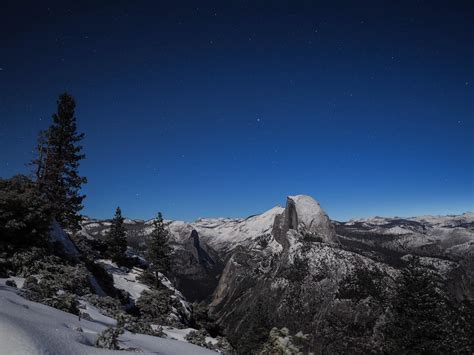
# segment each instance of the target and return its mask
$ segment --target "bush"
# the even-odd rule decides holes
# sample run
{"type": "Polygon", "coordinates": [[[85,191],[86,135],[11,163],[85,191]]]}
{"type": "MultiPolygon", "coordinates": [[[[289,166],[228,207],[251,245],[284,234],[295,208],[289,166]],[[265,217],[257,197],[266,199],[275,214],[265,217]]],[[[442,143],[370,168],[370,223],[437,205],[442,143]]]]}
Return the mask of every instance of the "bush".
{"type": "Polygon", "coordinates": [[[121,304],[118,300],[108,296],[104,297],[101,297],[95,294],[88,294],[83,297],[86,301],[99,309],[101,313],[105,315],[113,318],[117,318],[122,312],[121,304]]]}
{"type": "Polygon", "coordinates": [[[206,341],[206,337],[208,336],[207,332],[205,330],[201,329],[202,330],[193,331],[189,332],[185,337],[185,341],[186,340],[190,343],[203,347],[214,349],[214,347],[211,343],[206,341]]]}
{"type": "Polygon", "coordinates": [[[291,336],[287,328],[280,328],[282,329],[273,328],[270,332],[270,334],[267,342],[264,344],[263,349],[260,353],[262,355],[270,354],[273,355],[295,355],[304,354],[303,349],[307,342],[307,337],[301,333],[296,334],[295,336],[291,336]]]}
{"type": "Polygon", "coordinates": [[[77,315],[79,314],[78,302],[76,296],[70,293],[65,292],[60,294],[44,300],[43,303],[54,308],[70,313],[77,315]]]}
{"type": "Polygon", "coordinates": [[[112,350],[120,350],[118,339],[120,335],[124,333],[124,323],[123,318],[119,317],[117,320],[117,327],[114,328],[110,327],[101,332],[96,340],[96,347],[112,350]]]}
{"type": "Polygon", "coordinates": [[[160,337],[165,337],[165,334],[160,326],[156,329],[157,330],[153,329],[150,323],[136,318],[131,318],[133,319],[128,320],[125,325],[125,329],[133,333],[143,334],[160,337]]]}
{"type": "MultiPolygon", "coordinates": [[[[23,271],[27,277],[23,286],[26,296],[31,300],[42,303],[67,312],[75,314],[79,314],[77,303],[76,295],[81,295],[90,291],[88,273],[86,269],[81,265],[74,266],[61,264],[53,264],[50,257],[46,257],[33,263],[27,263],[23,271]],[[39,277],[32,276],[32,274],[36,275],[39,277]]],[[[15,258],[17,264],[19,260],[26,260],[22,258],[15,258]]],[[[27,254],[28,256],[35,255],[35,253],[27,254]]]]}
{"type": "Polygon", "coordinates": [[[22,175],[18,175],[8,179],[0,179],[0,251],[4,250],[9,252],[18,248],[29,247],[33,245],[45,245],[49,232],[51,221],[51,210],[47,201],[39,192],[36,185],[28,178],[22,175]]]}
{"type": "Polygon", "coordinates": [[[154,289],[149,291],[145,290],[142,293],[139,299],[137,300],[136,305],[143,319],[162,324],[165,323],[172,309],[171,304],[172,306],[171,292],[167,289],[162,288],[158,289],[154,289]]]}

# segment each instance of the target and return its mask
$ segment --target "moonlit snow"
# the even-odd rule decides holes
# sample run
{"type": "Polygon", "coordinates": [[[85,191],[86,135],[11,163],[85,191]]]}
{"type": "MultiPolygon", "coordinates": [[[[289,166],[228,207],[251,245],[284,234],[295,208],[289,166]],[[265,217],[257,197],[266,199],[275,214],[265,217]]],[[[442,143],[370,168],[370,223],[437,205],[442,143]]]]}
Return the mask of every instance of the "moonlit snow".
{"type": "Polygon", "coordinates": [[[139,334],[133,334],[127,331],[119,338],[120,346],[130,351],[111,351],[93,347],[98,333],[104,330],[107,326],[116,323],[112,318],[101,315],[98,311],[94,312],[94,307],[86,305],[88,313],[92,316],[93,321],[79,320],[77,316],[37,303],[29,301],[19,295],[17,289],[5,285],[5,279],[0,279],[0,355],[33,355],[46,354],[57,355],[110,354],[114,353],[121,354],[156,354],[171,355],[194,354],[198,355],[215,354],[215,352],[185,342],[139,334]]]}

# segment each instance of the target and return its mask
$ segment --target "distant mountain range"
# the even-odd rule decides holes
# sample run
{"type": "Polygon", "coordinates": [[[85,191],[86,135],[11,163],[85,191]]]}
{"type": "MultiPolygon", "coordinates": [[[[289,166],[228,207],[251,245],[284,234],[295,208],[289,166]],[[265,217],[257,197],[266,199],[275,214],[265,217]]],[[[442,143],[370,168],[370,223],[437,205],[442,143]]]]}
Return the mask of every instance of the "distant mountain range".
{"type": "MultiPolygon", "coordinates": [[[[238,338],[252,322],[251,318],[262,299],[282,326],[290,326],[295,321],[285,305],[292,296],[294,277],[298,280],[298,299],[306,305],[312,304],[313,309],[300,320],[301,329],[313,330],[315,339],[319,337],[316,319],[323,321],[328,314],[337,313],[339,317],[354,317],[360,320],[369,317],[376,317],[372,321],[379,321],[382,315],[347,306],[346,301],[337,295],[342,283],[358,269],[379,270],[385,274],[387,286],[409,255],[418,255],[424,263],[434,267],[449,280],[448,284],[458,300],[474,299],[474,213],[469,212],[454,216],[424,216],[407,218],[391,217],[375,217],[344,222],[331,221],[317,201],[306,195],[288,196],[286,207],[275,207],[263,213],[242,219],[226,218],[203,218],[190,223],[179,221],[166,221],[172,237],[171,243],[175,251],[173,259],[173,277],[176,286],[189,301],[206,301],[210,303],[211,311],[231,339],[238,342],[238,338]]],[[[130,244],[135,250],[144,252],[144,239],[151,231],[152,221],[125,220],[130,244]]],[[[82,223],[82,234],[88,238],[103,238],[108,232],[110,221],[85,218],[82,223]]]]}

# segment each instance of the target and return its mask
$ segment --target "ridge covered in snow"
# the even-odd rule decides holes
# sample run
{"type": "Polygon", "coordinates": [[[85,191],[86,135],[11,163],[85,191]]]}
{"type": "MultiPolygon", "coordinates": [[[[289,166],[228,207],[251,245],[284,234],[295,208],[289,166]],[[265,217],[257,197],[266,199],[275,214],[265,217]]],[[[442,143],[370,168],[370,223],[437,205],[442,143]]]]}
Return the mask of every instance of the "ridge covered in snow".
{"type": "MultiPolygon", "coordinates": [[[[45,305],[29,301],[19,295],[19,291],[14,288],[5,285],[4,278],[0,283],[0,353],[12,355],[63,354],[73,355],[92,354],[110,354],[116,352],[93,347],[98,334],[109,326],[115,324],[115,320],[102,315],[98,312],[94,312],[94,307],[89,305],[87,311],[93,317],[91,321],[83,319],[79,320],[77,316],[56,309],[45,305]]],[[[116,353],[125,354],[151,354],[175,355],[188,354],[204,355],[217,354],[210,350],[181,341],[140,334],[134,334],[127,331],[119,337],[120,346],[125,350],[116,353]]]]}

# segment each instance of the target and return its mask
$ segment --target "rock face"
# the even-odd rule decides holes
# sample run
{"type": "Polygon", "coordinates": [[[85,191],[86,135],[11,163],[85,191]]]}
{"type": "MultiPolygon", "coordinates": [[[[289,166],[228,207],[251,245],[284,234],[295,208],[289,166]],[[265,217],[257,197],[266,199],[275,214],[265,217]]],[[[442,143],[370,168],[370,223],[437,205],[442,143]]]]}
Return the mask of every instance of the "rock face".
{"type": "Polygon", "coordinates": [[[273,228],[274,234],[278,229],[278,233],[282,234],[280,238],[285,238],[286,233],[291,229],[302,235],[312,237],[322,242],[337,245],[338,241],[334,228],[327,215],[316,200],[309,196],[304,195],[288,196],[286,207],[283,213],[277,219],[273,228]]]}
{"type": "Polygon", "coordinates": [[[220,260],[218,255],[212,248],[201,242],[197,231],[193,229],[188,238],[181,246],[175,248],[175,252],[173,257],[172,268],[176,283],[176,287],[184,294],[189,301],[199,301],[208,299],[215,289],[217,285],[219,276],[224,266],[220,260]]]}

